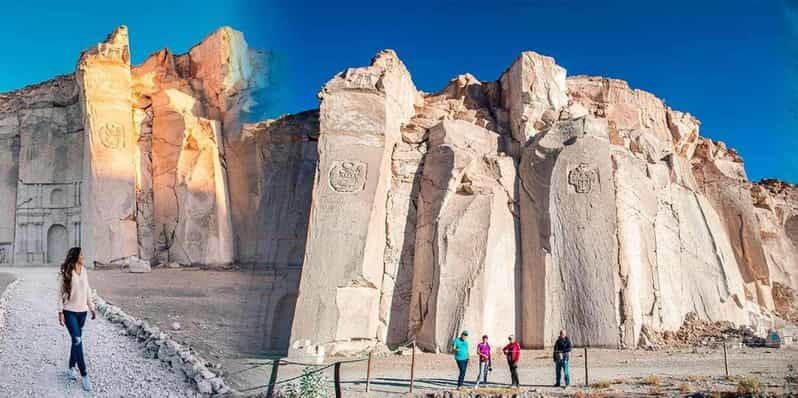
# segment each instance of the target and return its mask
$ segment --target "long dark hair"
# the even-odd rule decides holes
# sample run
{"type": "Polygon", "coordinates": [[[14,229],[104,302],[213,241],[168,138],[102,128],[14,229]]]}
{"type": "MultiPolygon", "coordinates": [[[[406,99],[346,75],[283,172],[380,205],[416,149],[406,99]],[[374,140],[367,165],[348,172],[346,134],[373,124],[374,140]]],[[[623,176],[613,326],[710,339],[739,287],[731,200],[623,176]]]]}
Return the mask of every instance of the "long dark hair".
{"type": "Polygon", "coordinates": [[[74,247],[68,250],[64,263],[61,266],[62,291],[67,297],[71,296],[71,284],[72,274],[79,260],[82,250],[80,247],[74,247]]]}

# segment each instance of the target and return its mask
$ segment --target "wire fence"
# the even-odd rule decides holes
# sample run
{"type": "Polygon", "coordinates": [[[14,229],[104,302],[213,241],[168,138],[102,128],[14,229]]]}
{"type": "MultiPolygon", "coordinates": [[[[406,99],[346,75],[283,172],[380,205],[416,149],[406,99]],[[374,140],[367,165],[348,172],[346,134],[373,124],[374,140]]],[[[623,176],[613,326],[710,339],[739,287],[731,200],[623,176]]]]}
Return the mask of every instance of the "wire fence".
{"type": "MultiPolygon", "coordinates": [[[[619,366],[607,364],[607,358],[613,356],[607,353],[608,349],[580,346],[571,348],[570,371],[572,385],[595,389],[610,388],[615,384],[623,384],[622,380],[659,389],[659,377],[669,377],[695,383],[715,379],[727,380],[727,383],[737,383],[736,376],[762,376],[773,372],[773,364],[765,362],[754,363],[747,359],[747,355],[757,355],[773,352],[774,348],[761,347],[757,348],[746,346],[740,341],[717,341],[707,344],[682,345],[677,348],[687,355],[699,355],[700,360],[709,365],[699,374],[691,374],[677,367],[668,368],[670,350],[662,349],[662,357],[648,358],[649,362],[637,363],[630,362],[619,366]],[[649,366],[653,371],[646,375],[649,366]],[[608,378],[608,372],[614,375],[608,378]]],[[[365,392],[369,393],[371,389],[375,353],[371,352],[361,357],[321,364],[300,362],[283,359],[275,359],[267,363],[257,364],[253,367],[271,367],[268,381],[264,384],[239,391],[245,393],[265,392],[265,397],[273,398],[281,386],[296,382],[309,375],[332,371],[332,384],[336,398],[343,397],[341,370],[343,366],[366,362],[365,377],[365,392]],[[300,367],[306,369],[300,374],[279,380],[280,369],[291,366],[300,367]]],[[[406,384],[406,392],[413,393],[416,389],[416,343],[412,341],[395,349],[394,353],[400,349],[411,348],[411,359],[405,376],[401,377],[402,385],[406,384]]],[[[798,391],[798,378],[795,374],[798,369],[798,365],[784,364],[786,373],[784,391],[798,391]]],[[[530,386],[542,387],[538,384],[522,384],[522,387],[530,386]]],[[[396,378],[396,369],[391,369],[392,377],[396,378]]],[[[628,353],[641,352],[632,350],[622,350],[628,353]]],[[[452,375],[454,381],[456,370],[453,366],[452,375]]]]}

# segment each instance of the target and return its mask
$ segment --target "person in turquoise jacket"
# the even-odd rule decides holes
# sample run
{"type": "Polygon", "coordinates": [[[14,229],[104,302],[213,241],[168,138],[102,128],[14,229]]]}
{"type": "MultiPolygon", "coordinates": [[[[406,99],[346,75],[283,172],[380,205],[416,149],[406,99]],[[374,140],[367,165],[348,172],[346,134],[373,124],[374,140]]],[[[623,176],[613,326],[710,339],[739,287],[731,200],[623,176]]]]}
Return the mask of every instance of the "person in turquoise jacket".
{"type": "Polygon", "coordinates": [[[469,344],[467,340],[468,335],[468,331],[464,330],[459,337],[454,339],[452,345],[452,349],[454,353],[454,358],[457,364],[459,370],[459,374],[457,388],[459,389],[463,386],[468,365],[469,351],[469,344]]]}

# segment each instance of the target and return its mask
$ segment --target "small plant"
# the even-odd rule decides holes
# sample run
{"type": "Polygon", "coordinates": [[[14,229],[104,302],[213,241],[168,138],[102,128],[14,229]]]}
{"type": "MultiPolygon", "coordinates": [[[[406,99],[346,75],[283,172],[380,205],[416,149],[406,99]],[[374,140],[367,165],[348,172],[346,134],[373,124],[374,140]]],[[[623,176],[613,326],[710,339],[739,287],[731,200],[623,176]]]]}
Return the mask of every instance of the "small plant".
{"type": "Polygon", "coordinates": [[[650,388],[649,393],[654,396],[659,396],[663,395],[663,392],[660,386],[658,385],[652,385],[650,388]]]}
{"type": "Polygon", "coordinates": [[[305,367],[302,372],[302,376],[297,380],[287,385],[284,391],[284,395],[288,398],[325,398],[329,396],[328,388],[329,384],[327,379],[323,373],[319,371],[315,371],[314,367],[305,367]]]}
{"type": "Polygon", "coordinates": [[[604,398],[605,396],[604,394],[598,393],[592,393],[581,391],[577,391],[571,396],[574,398],[604,398]]]}
{"type": "Polygon", "coordinates": [[[692,389],[689,383],[683,383],[679,385],[679,392],[684,395],[690,394],[692,391],[692,389]]]}
{"type": "Polygon", "coordinates": [[[785,377],[785,393],[790,394],[794,392],[793,390],[796,384],[798,384],[798,374],[795,369],[794,365],[790,364],[787,367],[787,373],[785,377]]]}
{"type": "Polygon", "coordinates": [[[745,377],[740,380],[737,385],[737,393],[740,394],[750,395],[754,395],[762,393],[762,387],[760,381],[757,377],[749,376],[750,377],[745,377]]]}
{"type": "Polygon", "coordinates": [[[654,386],[658,386],[662,383],[661,382],[659,377],[655,375],[650,375],[642,379],[642,384],[647,385],[654,386]]]}
{"type": "Polygon", "coordinates": [[[611,381],[605,380],[601,380],[591,384],[592,389],[593,388],[600,389],[607,389],[611,387],[612,383],[611,381]]]}
{"type": "Polygon", "coordinates": [[[703,382],[709,380],[709,377],[705,376],[699,376],[691,375],[687,377],[688,381],[693,382],[703,382]]]}

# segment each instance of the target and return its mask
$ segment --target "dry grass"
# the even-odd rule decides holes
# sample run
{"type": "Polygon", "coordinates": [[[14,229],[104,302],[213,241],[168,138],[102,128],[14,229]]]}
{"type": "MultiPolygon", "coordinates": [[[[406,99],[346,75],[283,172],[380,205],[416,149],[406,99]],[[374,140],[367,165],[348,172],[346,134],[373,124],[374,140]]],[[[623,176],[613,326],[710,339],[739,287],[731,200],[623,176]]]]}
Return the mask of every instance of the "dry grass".
{"type": "Polygon", "coordinates": [[[651,376],[647,376],[642,379],[642,384],[647,385],[654,386],[658,386],[662,383],[659,377],[655,375],[649,375],[651,376]]]}
{"type": "Polygon", "coordinates": [[[624,380],[622,379],[613,379],[610,383],[615,385],[618,384],[624,384],[624,380]]]}
{"type": "Polygon", "coordinates": [[[597,389],[606,389],[610,388],[613,383],[611,381],[605,380],[600,380],[591,384],[591,387],[597,389]]]}
{"type": "Polygon", "coordinates": [[[740,380],[737,385],[737,394],[758,394],[762,393],[762,386],[759,379],[757,377],[749,376],[750,377],[745,377],[740,380]]]}
{"type": "Polygon", "coordinates": [[[699,376],[691,375],[687,377],[688,381],[693,382],[704,382],[709,380],[710,378],[707,376],[699,376]]]}
{"type": "Polygon", "coordinates": [[[684,395],[689,394],[692,392],[692,389],[689,383],[681,383],[679,386],[679,392],[684,395]]]}
{"type": "Polygon", "coordinates": [[[650,394],[654,396],[659,396],[663,395],[663,393],[662,388],[658,385],[653,385],[650,387],[649,394],[650,394]]]}
{"type": "Polygon", "coordinates": [[[604,398],[605,396],[604,394],[598,393],[591,393],[582,391],[578,391],[574,393],[572,397],[575,398],[604,398]]]}

